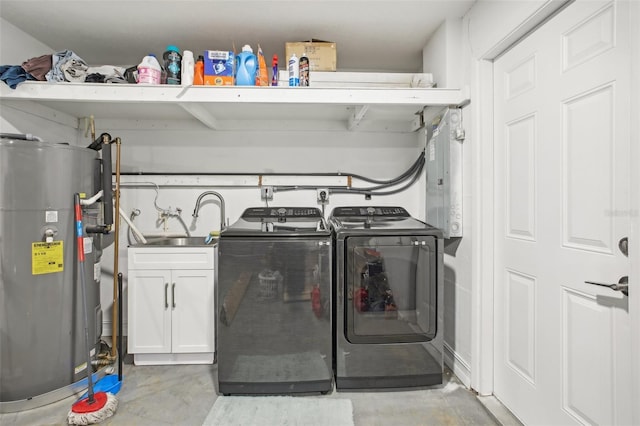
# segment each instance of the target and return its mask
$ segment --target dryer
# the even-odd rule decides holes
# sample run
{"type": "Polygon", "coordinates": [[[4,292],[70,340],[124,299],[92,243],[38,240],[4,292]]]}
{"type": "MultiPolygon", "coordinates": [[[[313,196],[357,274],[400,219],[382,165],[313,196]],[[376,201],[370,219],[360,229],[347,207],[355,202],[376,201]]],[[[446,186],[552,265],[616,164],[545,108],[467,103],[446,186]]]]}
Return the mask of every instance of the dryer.
{"type": "Polygon", "coordinates": [[[443,293],[443,240],[442,231],[414,218],[402,207],[338,207],[332,211],[329,221],[334,240],[334,366],[337,391],[425,387],[442,383],[442,316],[439,311],[443,293]]]}

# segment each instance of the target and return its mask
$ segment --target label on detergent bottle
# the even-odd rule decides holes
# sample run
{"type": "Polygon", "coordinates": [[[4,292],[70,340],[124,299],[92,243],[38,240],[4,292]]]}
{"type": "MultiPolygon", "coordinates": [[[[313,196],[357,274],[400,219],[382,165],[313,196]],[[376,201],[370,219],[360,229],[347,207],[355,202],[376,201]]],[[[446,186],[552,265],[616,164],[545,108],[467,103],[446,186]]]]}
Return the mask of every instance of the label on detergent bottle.
{"type": "Polygon", "coordinates": [[[294,52],[290,58],[288,63],[289,79],[289,87],[296,87],[300,85],[299,72],[299,61],[294,52]]]}

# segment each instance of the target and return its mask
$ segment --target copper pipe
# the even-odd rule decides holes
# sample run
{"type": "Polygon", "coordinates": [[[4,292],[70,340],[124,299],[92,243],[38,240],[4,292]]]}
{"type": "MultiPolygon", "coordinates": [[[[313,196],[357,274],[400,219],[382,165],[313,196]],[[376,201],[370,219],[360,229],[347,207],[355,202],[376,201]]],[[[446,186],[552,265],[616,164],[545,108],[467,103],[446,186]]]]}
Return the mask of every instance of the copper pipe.
{"type": "MultiPolygon", "coordinates": [[[[91,141],[95,141],[96,137],[95,132],[95,122],[94,117],[92,114],[90,117],[90,127],[91,137],[91,141]]],[[[86,136],[86,133],[85,134],[86,136]]]]}

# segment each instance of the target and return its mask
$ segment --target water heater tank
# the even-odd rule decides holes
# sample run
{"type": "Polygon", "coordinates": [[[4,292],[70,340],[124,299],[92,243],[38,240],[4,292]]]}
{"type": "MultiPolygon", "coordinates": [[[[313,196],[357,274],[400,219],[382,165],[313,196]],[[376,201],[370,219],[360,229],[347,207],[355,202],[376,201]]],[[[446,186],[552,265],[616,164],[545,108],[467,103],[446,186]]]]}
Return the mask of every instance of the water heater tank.
{"type": "MultiPolygon", "coordinates": [[[[97,151],[68,145],[15,139],[0,139],[0,270],[0,412],[19,411],[69,396],[64,392],[87,375],[83,314],[74,222],[74,193],[95,194],[100,188],[100,160],[97,151]]],[[[84,271],[87,287],[90,346],[96,350],[101,335],[102,319],[99,290],[101,239],[85,232],[84,250],[85,254],[84,271]]],[[[83,208],[84,226],[94,225],[103,220],[100,205],[83,208]]]]}

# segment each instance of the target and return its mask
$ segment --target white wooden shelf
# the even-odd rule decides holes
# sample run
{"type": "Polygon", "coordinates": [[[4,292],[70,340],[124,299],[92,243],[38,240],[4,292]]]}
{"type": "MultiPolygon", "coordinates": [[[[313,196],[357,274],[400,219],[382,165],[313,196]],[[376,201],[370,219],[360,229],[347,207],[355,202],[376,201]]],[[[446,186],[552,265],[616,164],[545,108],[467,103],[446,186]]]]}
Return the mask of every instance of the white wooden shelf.
{"type": "Polygon", "coordinates": [[[352,88],[230,87],[114,84],[23,82],[14,91],[5,85],[0,86],[0,99],[3,105],[32,113],[70,126],[79,127],[80,120],[91,115],[98,120],[106,120],[115,128],[124,126],[145,127],[157,127],[157,122],[170,121],[187,122],[216,130],[260,129],[305,130],[310,126],[315,129],[405,132],[415,131],[420,125],[419,113],[427,106],[462,106],[470,102],[467,90],[431,88],[352,88]]]}

